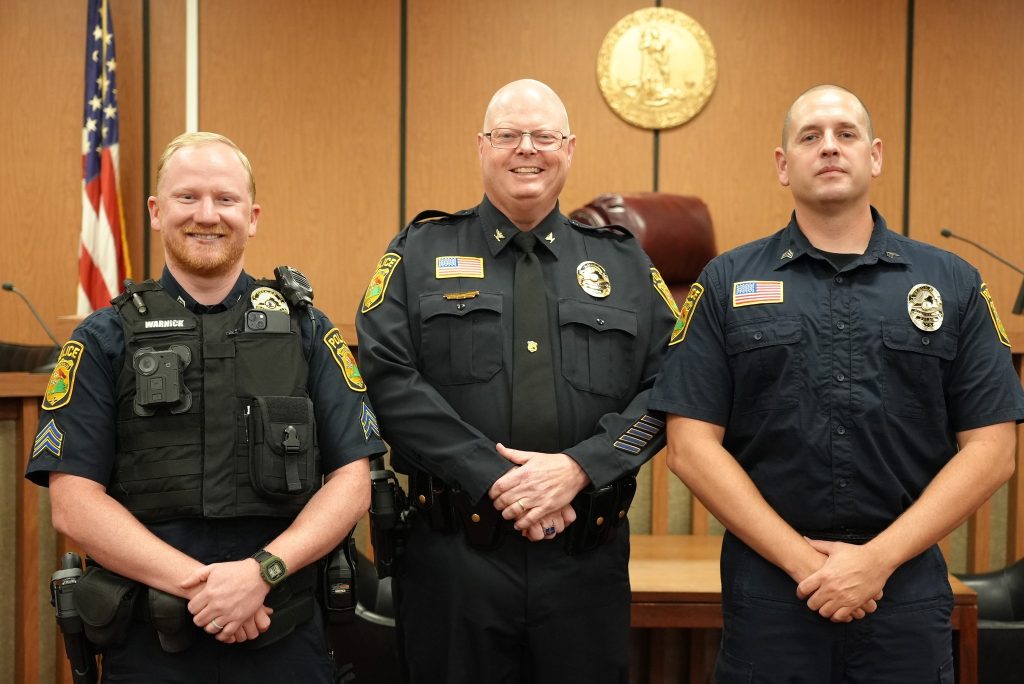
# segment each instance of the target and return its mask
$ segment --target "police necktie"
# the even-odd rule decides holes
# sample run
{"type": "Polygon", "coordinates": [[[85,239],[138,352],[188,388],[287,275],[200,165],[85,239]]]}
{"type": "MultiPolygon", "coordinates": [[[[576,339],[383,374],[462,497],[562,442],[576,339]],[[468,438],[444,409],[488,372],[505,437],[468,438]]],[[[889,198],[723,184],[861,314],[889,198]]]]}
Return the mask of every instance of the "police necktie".
{"type": "Polygon", "coordinates": [[[559,441],[552,352],[552,335],[549,329],[547,300],[541,263],[534,250],[538,242],[532,232],[519,232],[512,240],[519,251],[515,271],[513,312],[514,336],[511,437],[511,447],[518,449],[553,453],[559,451],[559,441]]]}

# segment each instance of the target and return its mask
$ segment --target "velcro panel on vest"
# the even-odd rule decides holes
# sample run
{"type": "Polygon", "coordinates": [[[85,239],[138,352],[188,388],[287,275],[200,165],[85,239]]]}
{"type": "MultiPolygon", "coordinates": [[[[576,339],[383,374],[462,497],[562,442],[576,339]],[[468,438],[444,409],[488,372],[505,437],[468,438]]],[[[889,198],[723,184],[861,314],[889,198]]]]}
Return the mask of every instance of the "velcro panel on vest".
{"type": "Polygon", "coordinates": [[[204,335],[203,355],[204,371],[204,382],[203,389],[205,454],[203,512],[204,517],[215,518],[236,516],[235,477],[235,441],[237,426],[236,414],[237,410],[234,363],[235,359],[234,342],[222,342],[217,316],[203,316],[202,320],[204,335]]]}

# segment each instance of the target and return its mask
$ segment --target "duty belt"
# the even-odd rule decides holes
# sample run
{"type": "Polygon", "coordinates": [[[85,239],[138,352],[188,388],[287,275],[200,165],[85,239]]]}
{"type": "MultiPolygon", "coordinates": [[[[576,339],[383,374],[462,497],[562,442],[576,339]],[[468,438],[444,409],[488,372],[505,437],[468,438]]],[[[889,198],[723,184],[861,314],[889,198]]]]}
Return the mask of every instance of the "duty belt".
{"type": "Polygon", "coordinates": [[[852,530],[842,529],[840,530],[819,530],[815,531],[807,530],[797,530],[800,534],[811,539],[841,542],[859,545],[865,544],[870,541],[880,533],[876,532],[861,530],[852,530]]]}

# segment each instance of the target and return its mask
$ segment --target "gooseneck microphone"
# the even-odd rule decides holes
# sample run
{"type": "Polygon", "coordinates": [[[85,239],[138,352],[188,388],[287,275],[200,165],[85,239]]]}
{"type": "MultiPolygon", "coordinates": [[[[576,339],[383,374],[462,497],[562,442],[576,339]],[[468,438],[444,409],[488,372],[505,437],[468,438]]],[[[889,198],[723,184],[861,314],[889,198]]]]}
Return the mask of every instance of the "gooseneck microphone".
{"type": "MultiPolygon", "coordinates": [[[[1024,270],[1023,270],[982,245],[968,238],[959,235],[947,228],[942,228],[940,231],[941,236],[947,238],[953,238],[970,244],[1007,266],[1019,274],[1024,275],[1024,270]]],[[[1013,315],[1020,315],[1024,310],[1024,281],[1022,284],[1012,311],[1013,315]]]]}
{"type": "Polygon", "coordinates": [[[16,294],[23,300],[55,346],[59,349],[61,346],[57,339],[26,295],[12,283],[8,282],[2,284],[2,289],[16,294]]]}

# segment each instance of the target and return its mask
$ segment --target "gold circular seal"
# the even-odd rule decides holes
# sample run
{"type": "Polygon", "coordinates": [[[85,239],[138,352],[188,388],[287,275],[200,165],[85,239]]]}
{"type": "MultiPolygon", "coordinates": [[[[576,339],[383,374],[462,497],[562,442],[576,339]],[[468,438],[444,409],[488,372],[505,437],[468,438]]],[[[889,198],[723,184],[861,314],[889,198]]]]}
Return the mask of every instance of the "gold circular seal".
{"type": "Polygon", "coordinates": [[[708,34],[694,19],[679,11],[666,8],[645,8],[634,12],[621,19],[605,37],[598,58],[598,74],[599,86],[606,101],[616,114],[629,123],[648,129],[663,129],[681,125],[696,116],[710,98],[717,80],[717,65],[715,51],[708,34]]]}
{"type": "Polygon", "coordinates": [[[584,261],[579,264],[577,268],[577,279],[582,289],[588,294],[597,298],[603,298],[608,296],[611,292],[610,280],[606,271],[599,263],[592,261],[584,261]]]}

